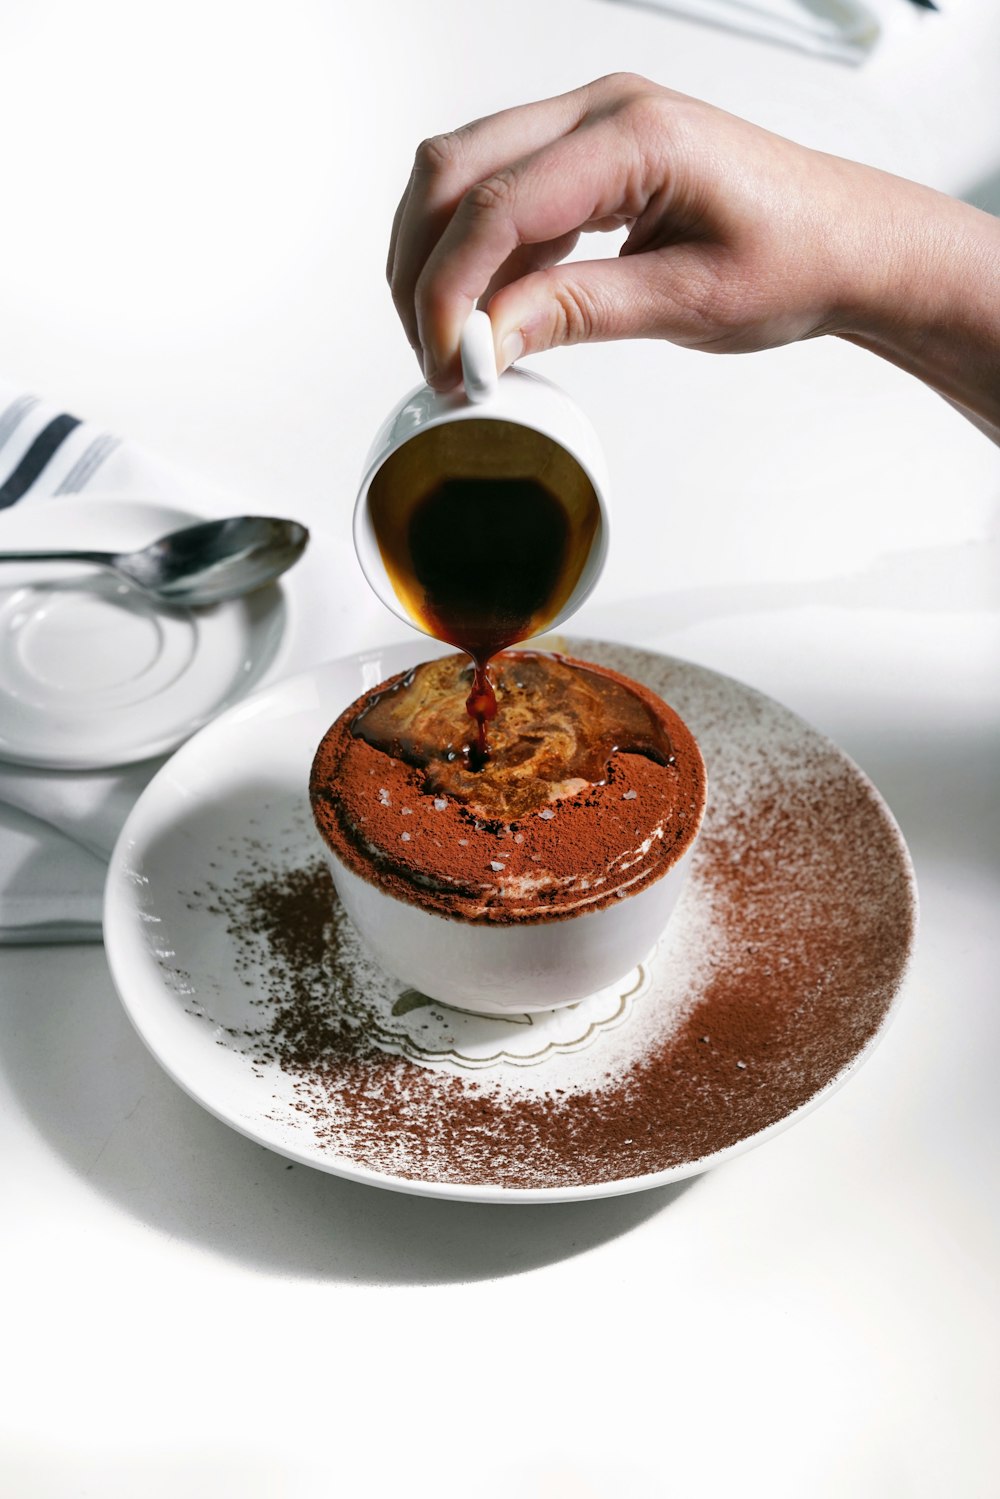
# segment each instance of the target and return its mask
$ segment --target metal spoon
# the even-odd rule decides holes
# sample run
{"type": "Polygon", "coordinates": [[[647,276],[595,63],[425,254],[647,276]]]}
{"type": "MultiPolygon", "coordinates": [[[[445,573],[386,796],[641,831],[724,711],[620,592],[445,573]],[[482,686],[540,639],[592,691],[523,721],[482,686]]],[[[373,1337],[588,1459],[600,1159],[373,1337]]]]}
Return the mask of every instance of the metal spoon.
{"type": "Polygon", "coordinates": [[[299,559],[309,539],[308,529],[294,521],[276,518],[245,516],[201,523],[168,534],[137,551],[121,553],[81,551],[20,550],[0,553],[0,562],[69,561],[90,563],[110,569],[143,593],[169,605],[189,607],[212,604],[243,595],[276,579],[299,559]]]}

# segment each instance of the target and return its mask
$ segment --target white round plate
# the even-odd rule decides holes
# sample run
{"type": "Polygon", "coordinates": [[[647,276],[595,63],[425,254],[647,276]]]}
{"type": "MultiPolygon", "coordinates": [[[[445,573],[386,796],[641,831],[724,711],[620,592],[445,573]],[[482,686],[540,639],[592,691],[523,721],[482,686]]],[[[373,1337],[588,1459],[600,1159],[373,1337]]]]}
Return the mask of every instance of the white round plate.
{"type": "MultiPolygon", "coordinates": [[[[0,759],[55,769],[93,769],[129,763],[166,752],[253,687],[274,660],[286,626],[286,602],[280,586],[272,586],[237,600],[198,610],[160,608],[111,574],[78,564],[9,564],[0,568],[0,759]]],[[[77,496],[24,503],[0,515],[0,550],[38,548],[124,551],[139,548],[172,530],[198,522],[202,517],[175,507],[135,500],[77,496]]]]}
{"type": "Polygon", "coordinates": [[[114,982],[137,1031],[170,1075],[219,1119],[293,1160],[366,1183],[437,1196],[499,1202],[560,1201],[639,1190],[699,1172],[784,1128],[842,1084],[882,1034],[908,962],[917,914],[912,868],[899,831],[874,787],[842,752],[791,712],[736,681],[662,655],[590,641],[567,641],[567,649],[645,682],[678,709],[700,741],[709,771],[709,805],[685,892],[657,952],[619,985],[548,1016],[477,1018],[438,1005],[382,975],[337,907],[308,811],[307,778],[314,749],[331,721],[361,692],[427,656],[427,642],[417,641],[336,661],[268,686],[205,728],[177,752],[140,797],[112,857],[106,894],[105,941],[114,982]]]}

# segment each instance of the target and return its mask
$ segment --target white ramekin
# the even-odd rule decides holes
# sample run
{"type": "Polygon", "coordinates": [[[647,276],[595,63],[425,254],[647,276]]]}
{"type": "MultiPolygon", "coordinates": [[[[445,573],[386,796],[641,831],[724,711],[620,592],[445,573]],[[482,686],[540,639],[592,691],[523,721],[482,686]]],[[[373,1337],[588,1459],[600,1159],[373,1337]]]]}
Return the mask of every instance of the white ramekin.
{"type": "Polygon", "coordinates": [[[321,840],[337,891],[343,906],[382,969],[405,984],[455,1008],[493,1014],[528,1013],[569,1005],[619,980],[646,958],[660,937],[679,898],[695,843],[658,878],[635,894],[616,899],[613,905],[548,921],[504,924],[450,918],[396,897],[348,868],[325,841],[321,840]]]}

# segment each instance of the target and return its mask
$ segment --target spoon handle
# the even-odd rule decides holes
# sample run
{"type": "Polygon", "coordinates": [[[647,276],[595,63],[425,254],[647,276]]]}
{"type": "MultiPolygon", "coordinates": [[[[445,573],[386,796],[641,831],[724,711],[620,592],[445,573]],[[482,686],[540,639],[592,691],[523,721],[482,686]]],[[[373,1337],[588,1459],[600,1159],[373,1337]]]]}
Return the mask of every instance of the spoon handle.
{"type": "Polygon", "coordinates": [[[72,561],[90,563],[105,566],[112,566],[114,562],[114,554],[105,552],[42,550],[37,551],[27,550],[0,552],[0,562],[72,561]]]}

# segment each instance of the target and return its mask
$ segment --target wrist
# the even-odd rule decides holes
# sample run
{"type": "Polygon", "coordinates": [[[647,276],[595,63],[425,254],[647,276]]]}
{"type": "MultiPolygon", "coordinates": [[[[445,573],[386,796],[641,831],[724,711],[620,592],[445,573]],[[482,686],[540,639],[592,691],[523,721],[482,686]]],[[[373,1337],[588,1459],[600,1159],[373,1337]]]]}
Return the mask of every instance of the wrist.
{"type": "Polygon", "coordinates": [[[879,174],[884,190],[868,233],[858,246],[857,273],[829,331],[877,353],[916,376],[1000,435],[1000,219],[930,189],[879,174]]]}

